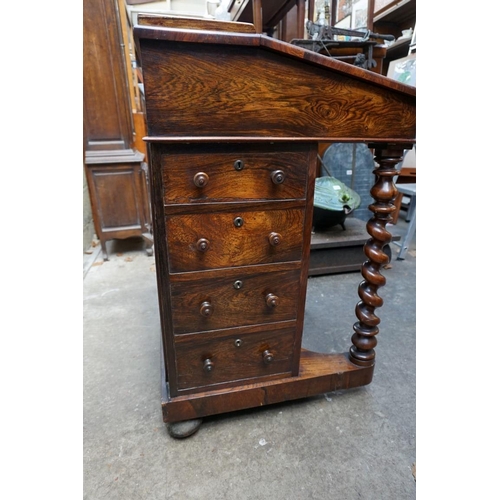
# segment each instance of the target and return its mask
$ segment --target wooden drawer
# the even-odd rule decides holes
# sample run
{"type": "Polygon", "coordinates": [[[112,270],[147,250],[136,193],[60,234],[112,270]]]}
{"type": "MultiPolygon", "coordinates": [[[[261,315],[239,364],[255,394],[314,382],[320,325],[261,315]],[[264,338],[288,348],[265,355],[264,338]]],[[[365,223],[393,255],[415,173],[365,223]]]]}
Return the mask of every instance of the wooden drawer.
{"type": "Polygon", "coordinates": [[[277,374],[282,374],[283,377],[291,375],[294,343],[295,326],[292,321],[271,330],[267,327],[255,327],[247,332],[243,329],[232,331],[213,332],[208,334],[182,336],[177,338],[175,345],[177,373],[177,389],[182,391],[199,387],[203,388],[217,384],[223,384],[247,379],[260,378],[276,378],[277,374]]]}
{"type": "Polygon", "coordinates": [[[301,270],[299,265],[295,265],[293,270],[282,265],[232,269],[177,275],[171,279],[171,307],[173,334],[179,334],[212,330],[290,320],[294,320],[297,316],[301,270]]]}
{"type": "Polygon", "coordinates": [[[171,273],[279,262],[298,261],[302,256],[305,208],[255,211],[246,210],[166,216],[168,256],[171,273]]]}
{"type": "Polygon", "coordinates": [[[218,202],[225,202],[241,200],[269,200],[304,199],[307,182],[307,173],[310,153],[307,146],[300,147],[273,145],[274,147],[225,145],[223,149],[209,146],[194,148],[177,149],[161,156],[164,204],[218,202]]]}

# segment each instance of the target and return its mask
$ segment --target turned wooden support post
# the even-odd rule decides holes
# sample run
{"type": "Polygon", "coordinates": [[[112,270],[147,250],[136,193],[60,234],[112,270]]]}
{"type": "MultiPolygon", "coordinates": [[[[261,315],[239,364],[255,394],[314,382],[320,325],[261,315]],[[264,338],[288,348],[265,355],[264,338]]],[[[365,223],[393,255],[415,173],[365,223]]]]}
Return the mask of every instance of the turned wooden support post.
{"type": "Polygon", "coordinates": [[[255,27],[257,33],[259,34],[263,32],[263,28],[262,7],[262,0],[253,0],[252,6],[253,10],[253,23],[255,27]]]}
{"type": "Polygon", "coordinates": [[[300,38],[305,38],[305,32],[304,34],[305,26],[305,0],[296,0],[297,12],[297,37],[300,38]]]}
{"type": "Polygon", "coordinates": [[[377,343],[376,335],[378,334],[380,319],[375,313],[375,309],[383,305],[383,300],[377,293],[379,288],[385,285],[386,280],[380,271],[381,267],[389,262],[389,257],[383,250],[384,246],[390,243],[393,235],[386,229],[386,224],[392,221],[392,217],[395,207],[393,203],[397,193],[397,189],[393,182],[393,177],[397,174],[396,165],[402,161],[405,147],[389,147],[375,144],[368,147],[375,148],[375,161],[378,165],[374,171],[375,177],[375,182],[370,192],[375,202],[368,207],[375,215],[367,222],[367,228],[370,238],[364,246],[364,251],[368,259],[362,266],[361,272],[364,279],[359,285],[358,292],[360,299],[355,310],[358,321],[353,325],[354,333],[351,339],[352,343],[349,354],[350,361],[361,366],[368,366],[374,364],[375,358],[375,353],[374,349],[377,343]]]}

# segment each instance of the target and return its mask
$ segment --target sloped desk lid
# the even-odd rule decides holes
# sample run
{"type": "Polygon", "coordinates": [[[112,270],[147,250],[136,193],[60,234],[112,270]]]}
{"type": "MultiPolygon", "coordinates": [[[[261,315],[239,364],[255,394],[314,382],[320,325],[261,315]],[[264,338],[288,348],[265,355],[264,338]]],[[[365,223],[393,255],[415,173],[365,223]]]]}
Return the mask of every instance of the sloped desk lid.
{"type": "Polygon", "coordinates": [[[134,36],[139,50],[144,82],[148,136],[146,140],[165,140],[186,137],[204,139],[225,138],[237,140],[253,138],[356,142],[414,143],[416,133],[416,89],[380,75],[263,35],[170,28],[154,26],[134,26],[134,36]]]}

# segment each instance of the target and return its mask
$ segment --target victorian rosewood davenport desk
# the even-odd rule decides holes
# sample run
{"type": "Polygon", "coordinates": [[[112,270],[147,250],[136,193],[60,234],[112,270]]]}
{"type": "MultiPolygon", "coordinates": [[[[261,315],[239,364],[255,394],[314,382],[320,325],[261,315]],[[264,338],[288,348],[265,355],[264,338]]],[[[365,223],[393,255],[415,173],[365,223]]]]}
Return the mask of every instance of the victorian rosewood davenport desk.
{"type": "Polygon", "coordinates": [[[386,283],[380,268],[389,261],[382,248],[392,240],[385,224],[390,223],[397,191],[392,180],[404,151],[414,146],[416,125],[416,89],[368,71],[253,32],[250,24],[203,22],[195,29],[145,16],[134,29],[144,80],[155,243],[155,252],[164,362],[162,407],[164,421],[171,426],[201,421],[201,417],[297,399],[370,384],[374,369],[379,319],[375,311],[384,303],[376,292],[386,283]],[[346,353],[324,354],[307,351],[301,348],[308,269],[318,142],[365,142],[375,153],[372,217],[367,224],[366,262],[361,267],[358,304],[353,306],[358,321],[353,325],[352,345],[346,353]]]}

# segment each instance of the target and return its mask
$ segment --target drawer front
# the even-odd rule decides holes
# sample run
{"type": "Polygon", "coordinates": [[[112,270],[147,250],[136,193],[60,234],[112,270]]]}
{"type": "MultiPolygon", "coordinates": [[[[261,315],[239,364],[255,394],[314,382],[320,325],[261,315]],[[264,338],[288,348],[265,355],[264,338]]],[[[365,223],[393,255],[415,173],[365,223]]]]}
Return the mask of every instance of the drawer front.
{"type": "Polygon", "coordinates": [[[205,331],[291,320],[296,319],[300,282],[300,267],[296,265],[296,269],[270,272],[263,272],[262,270],[234,269],[206,273],[192,273],[182,276],[181,281],[171,280],[172,321],[174,334],[205,331]]]}
{"type": "Polygon", "coordinates": [[[304,208],[258,211],[241,211],[167,216],[166,220],[168,253],[170,272],[174,273],[219,268],[293,261],[301,260],[303,245],[304,208]]]}
{"type": "Polygon", "coordinates": [[[281,374],[285,377],[291,375],[295,327],[290,327],[275,331],[266,330],[250,333],[238,332],[234,333],[220,332],[212,334],[189,336],[189,339],[180,337],[175,343],[177,374],[177,390],[184,390],[233,382],[240,380],[271,377],[275,378],[277,374],[281,374]]]}
{"type": "Polygon", "coordinates": [[[202,152],[176,153],[161,155],[162,175],[165,204],[184,203],[223,202],[242,200],[266,200],[305,199],[309,152],[305,150],[288,152],[276,151],[249,150],[228,146],[224,151],[208,154],[206,150],[202,152]]]}

